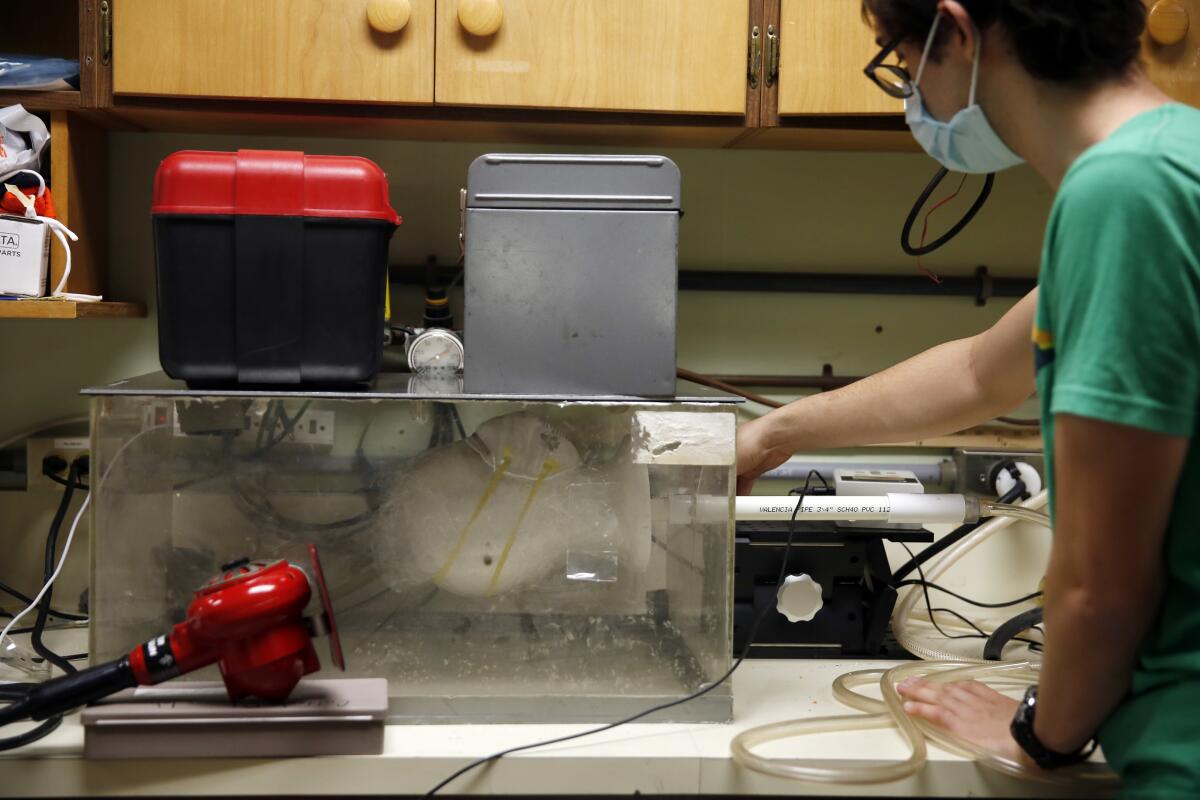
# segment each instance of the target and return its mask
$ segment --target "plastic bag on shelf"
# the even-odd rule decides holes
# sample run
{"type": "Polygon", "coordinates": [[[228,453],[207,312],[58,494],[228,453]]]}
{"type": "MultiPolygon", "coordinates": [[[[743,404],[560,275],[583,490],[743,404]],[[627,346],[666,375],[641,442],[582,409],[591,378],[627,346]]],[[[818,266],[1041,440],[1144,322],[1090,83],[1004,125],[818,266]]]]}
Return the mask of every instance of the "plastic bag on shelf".
{"type": "Polygon", "coordinates": [[[24,169],[39,173],[41,169],[41,156],[50,139],[50,133],[45,123],[18,104],[0,109],[0,181],[7,180],[24,169]]]}
{"type": "Polygon", "coordinates": [[[79,60],[19,54],[10,54],[0,53],[0,89],[17,89],[27,91],[43,91],[78,90],[80,77],[79,60]]]}

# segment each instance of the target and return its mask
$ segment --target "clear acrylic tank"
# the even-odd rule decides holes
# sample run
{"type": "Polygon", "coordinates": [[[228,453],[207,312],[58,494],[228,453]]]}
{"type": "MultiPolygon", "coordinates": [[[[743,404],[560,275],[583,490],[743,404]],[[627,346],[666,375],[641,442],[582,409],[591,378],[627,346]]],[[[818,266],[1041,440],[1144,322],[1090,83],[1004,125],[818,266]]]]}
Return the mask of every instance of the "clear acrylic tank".
{"type": "MultiPolygon", "coordinates": [[[[663,402],[626,398],[483,397],[462,395],[456,384],[385,374],[373,390],[354,392],[194,392],[158,374],[93,389],[93,490],[92,659],[113,658],[179,620],[192,592],[225,563],[240,557],[287,557],[309,542],[319,547],[351,675],[388,678],[392,720],[398,722],[609,721],[691,693],[724,674],[731,664],[731,604],[735,404],[694,386],[688,397],[663,402]],[[675,511],[700,502],[710,509],[701,523],[675,511]]],[[[727,721],[733,700],[727,684],[651,718],[660,721],[727,721]]],[[[211,669],[191,677],[214,680],[211,669]]]]}

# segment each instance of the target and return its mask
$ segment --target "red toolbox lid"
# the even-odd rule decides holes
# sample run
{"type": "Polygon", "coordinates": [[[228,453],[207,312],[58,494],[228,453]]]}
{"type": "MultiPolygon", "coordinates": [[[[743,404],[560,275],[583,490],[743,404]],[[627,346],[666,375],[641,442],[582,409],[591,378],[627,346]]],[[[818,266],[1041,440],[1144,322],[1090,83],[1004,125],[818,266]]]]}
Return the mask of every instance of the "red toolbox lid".
{"type": "Polygon", "coordinates": [[[382,220],[398,225],[402,220],[389,205],[386,175],[375,163],[365,158],[345,156],[314,156],[295,151],[269,151],[241,150],[237,152],[179,151],[163,160],[156,172],[152,213],[164,214],[291,216],[382,220]]]}

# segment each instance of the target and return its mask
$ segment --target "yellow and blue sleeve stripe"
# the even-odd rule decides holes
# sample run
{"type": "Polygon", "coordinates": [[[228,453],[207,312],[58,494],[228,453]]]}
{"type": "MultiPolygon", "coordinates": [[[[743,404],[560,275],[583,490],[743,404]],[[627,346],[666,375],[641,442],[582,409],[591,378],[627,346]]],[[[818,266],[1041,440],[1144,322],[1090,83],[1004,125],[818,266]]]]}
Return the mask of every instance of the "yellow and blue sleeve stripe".
{"type": "Polygon", "coordinates": [[[1039,370],[1053,362],[1055,358],[1055,340],[1052,332],[1035,327],[1033,333],[1033,340],[1035,359],[1035,367],[1039,370]]]}

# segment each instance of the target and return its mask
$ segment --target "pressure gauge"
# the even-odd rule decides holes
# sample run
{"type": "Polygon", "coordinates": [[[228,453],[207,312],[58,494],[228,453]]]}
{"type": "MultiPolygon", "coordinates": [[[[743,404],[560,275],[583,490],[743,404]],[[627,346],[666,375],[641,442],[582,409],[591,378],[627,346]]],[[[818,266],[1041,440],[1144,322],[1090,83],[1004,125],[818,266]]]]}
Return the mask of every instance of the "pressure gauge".
{"type": "Polygon", "coordinates": [[[464,365],[464,347],[460,338],[449,329],[433,328],[424,331],[411,338],[407,346],[407,358],[410,371],[416,373],[435,372],[455,373],[462,370],[464,365]]]}

